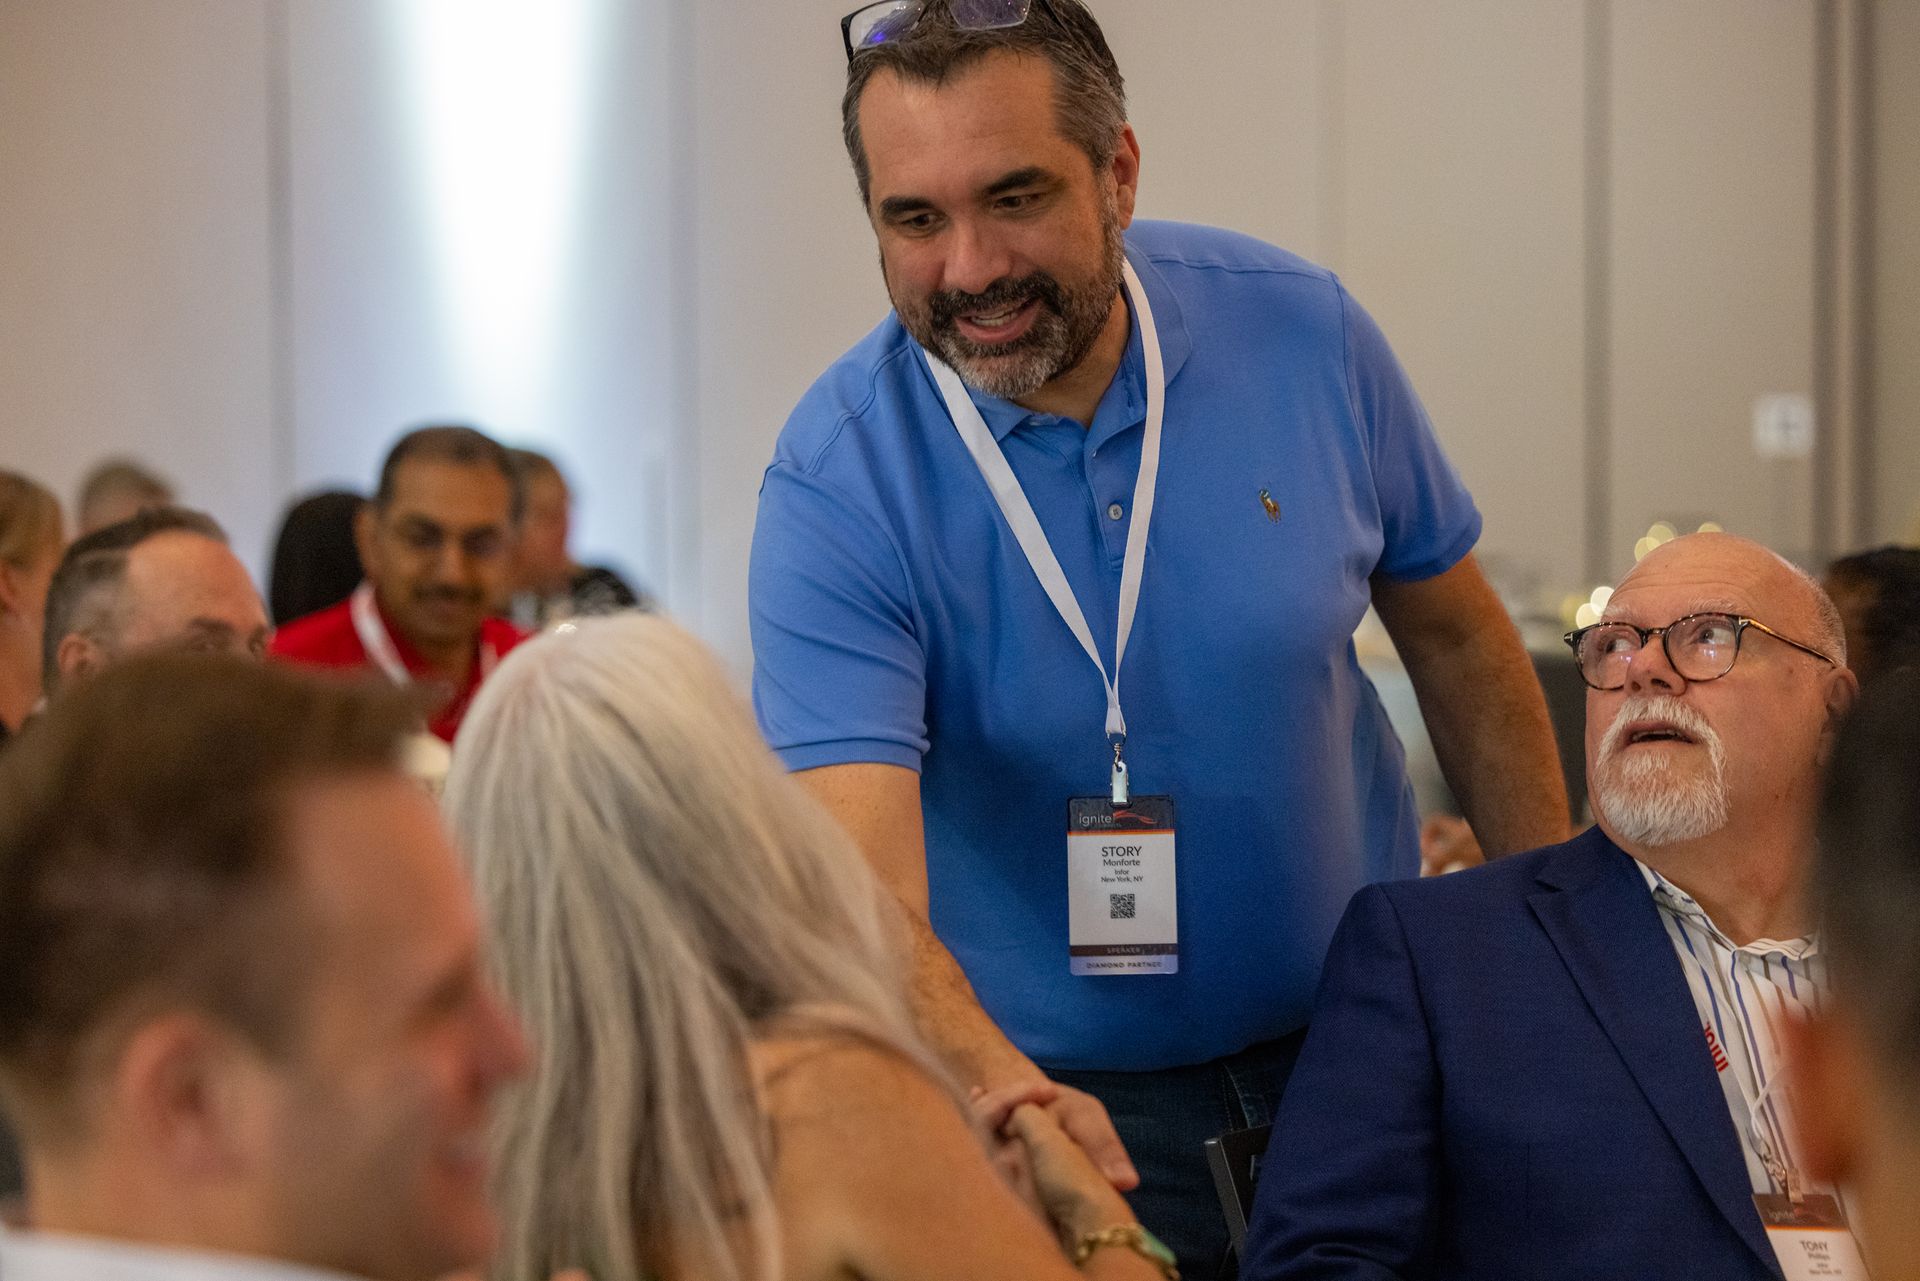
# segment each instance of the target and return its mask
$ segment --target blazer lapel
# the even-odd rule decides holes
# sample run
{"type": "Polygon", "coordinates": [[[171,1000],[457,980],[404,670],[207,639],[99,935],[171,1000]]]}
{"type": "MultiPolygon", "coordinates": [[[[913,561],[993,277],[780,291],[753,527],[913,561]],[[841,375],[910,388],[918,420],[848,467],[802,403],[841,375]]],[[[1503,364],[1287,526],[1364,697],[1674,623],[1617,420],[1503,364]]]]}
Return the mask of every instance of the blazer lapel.
{"type": "Polygon", "coordinates": [[[1541,870],[1540,881],[1552,887],[1530,896],[1530,904],[1600,1024],[1713,1201],[1771,1272],[1779,1268],[1753,1204],[1744,1154],[1706,1048],[1691,994],[1650,892],[1634,861],[1595,828],[1568,844],[1562,857],[1541,870]]]}

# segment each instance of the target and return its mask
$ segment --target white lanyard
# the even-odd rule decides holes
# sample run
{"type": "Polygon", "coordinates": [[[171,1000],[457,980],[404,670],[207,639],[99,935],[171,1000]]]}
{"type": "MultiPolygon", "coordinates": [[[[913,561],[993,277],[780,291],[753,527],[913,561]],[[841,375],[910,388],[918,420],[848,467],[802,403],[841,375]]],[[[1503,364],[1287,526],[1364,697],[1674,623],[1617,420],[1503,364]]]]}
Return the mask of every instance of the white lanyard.
{"type": "Polygon", "coordinates": [[[1124,550],[1119,599],[1114,670],[1110,678],[1081,608],[1022,487],[958,374],[929,351],[926,358],[953,422],[1047,596],[1100,673],[1107,699],[1106,734],[1114,741],[1113,803],[1127,803],[1127,774],[1121,754],[1126,731],[1119,690],[1120,669],[1138,605],[1148,532],[1156,490],[1165,395],[1165,372],[1157,332],[1145,292],[1130,262],[1123,261],[1124,281],[1141,334],[1146,376],[1146,418],[1132,511],[1124,550]]]}
{"type": "MultiPolygon", "coordinates": [[[[380,616],[376,605],[374,589],[370,582],[363,581],[350,596],[350,614],[357,634],[367,654],[394,684],[404,686],[412,683],[412,675],[402,660],[380,616]]],[[[479,646],[479,669],[482,680],[490,673],[497,660],[497,653],[492,645],[482,642],[479,646]]]]}

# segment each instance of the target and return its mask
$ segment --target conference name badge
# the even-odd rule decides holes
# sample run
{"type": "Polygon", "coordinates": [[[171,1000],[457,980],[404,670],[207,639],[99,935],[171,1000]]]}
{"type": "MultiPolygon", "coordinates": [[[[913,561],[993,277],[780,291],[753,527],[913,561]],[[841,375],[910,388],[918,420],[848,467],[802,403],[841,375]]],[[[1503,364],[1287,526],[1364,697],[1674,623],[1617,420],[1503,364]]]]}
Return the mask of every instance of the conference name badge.
{"type": "Polygon", "coordinates": [[[1170,795],[1135,796],[1118,804],[1110,797],[1076,797],[1069,800],[1068,823],[1069,933],[1070,970],[1073,975],[1141,975],[1178,973],[1178,947],[1174,804],[1170,795]]]}
{"type": "Polygon", "coordinates": [[[1786,1281],[1863,1281],[1868,1275],[1857,1243],[1832,1195],[1809,1195],[1796,1200],[1781,1194],[1756,1194],[1754,1200],[1786,1281]]]}

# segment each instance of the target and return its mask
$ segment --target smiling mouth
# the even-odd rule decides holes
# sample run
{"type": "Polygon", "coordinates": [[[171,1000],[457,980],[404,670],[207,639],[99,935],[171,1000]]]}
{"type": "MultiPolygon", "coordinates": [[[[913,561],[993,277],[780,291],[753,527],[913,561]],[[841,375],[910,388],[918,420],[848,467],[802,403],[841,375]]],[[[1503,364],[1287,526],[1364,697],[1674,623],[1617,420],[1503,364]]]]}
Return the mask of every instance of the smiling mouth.
{"type": "Polygon", "coordinates": [[[1017,303],[991,312],[980,312],[956,315],[955,320],[963,335],[975,342],[1004,342],[1023,334],[1039,308],[1039,297],[1029,297],[1017,303]]]}

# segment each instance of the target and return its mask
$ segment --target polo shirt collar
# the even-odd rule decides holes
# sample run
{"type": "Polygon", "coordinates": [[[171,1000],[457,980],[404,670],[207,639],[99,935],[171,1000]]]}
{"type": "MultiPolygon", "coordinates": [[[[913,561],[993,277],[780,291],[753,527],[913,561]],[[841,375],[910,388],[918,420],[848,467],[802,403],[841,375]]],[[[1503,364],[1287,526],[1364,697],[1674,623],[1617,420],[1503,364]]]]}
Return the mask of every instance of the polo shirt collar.
{"type": "MultiPolygon", "coordinates": [[[[1141,332],[1129,309],[1129,340],[1120,366],[1098,405],[1090,433],[1089,445],[1097,448],[1108,439],[1141,422],[1145,414],[1145,370],[1141,332]]],[[[1125,250],[1146,292],[1158,332],[1168,386],[1173,384],[1191,351],[1191,339],[1178,301],[1155,265],[1130,243],[1125,250]]],[[[968,392],[997,443],[1036,414],[1017,403],[969,387],[968,392]]]]}

